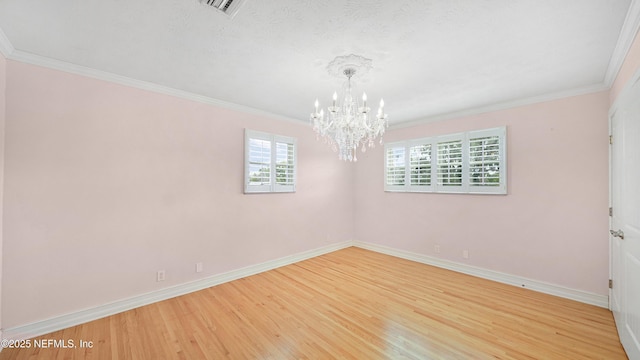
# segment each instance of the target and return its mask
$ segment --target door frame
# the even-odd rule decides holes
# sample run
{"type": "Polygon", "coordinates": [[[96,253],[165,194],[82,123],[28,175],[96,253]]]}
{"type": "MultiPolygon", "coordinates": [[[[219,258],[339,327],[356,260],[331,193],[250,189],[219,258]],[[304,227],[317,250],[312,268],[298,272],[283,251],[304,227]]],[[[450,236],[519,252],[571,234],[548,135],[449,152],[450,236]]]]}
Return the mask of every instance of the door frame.
{"type": "MultiPolygon", "coordinates": [[[[609,107],[608,118],[608,133],[609,137],[608,156],[608,203],[609,209],[613,209],[613,203],[612,199],[613,191],[612,173],[613,169],[612,165],[613,157],[612,144],[611,140],[613,131],[612,127],[613,117],[615,114],[617,107],[616,105],[617,101],[617,97],[613,105],[609,107]]],[[[613,247],[614,245],[611,233],[608,236],[609,262],[609,271],[608,278],[611,282],[613,278],[613,247]]],[[[613,290],[611,286],[608,286],[608,309],[613,312],[613,290]]],[[[608,220],[608,229],[612,229],[613,217],[609,211],[608,220]]]]}
{"type": "MultiPolygon", "coordinates": [[[[609,108],[608,115],[608,132],[609,136],[612,136],[613,130],[613,119],[620,105],[620,99],[625,97],[625,95],[630,88],[640,82],[640,66],[631,77],[627,81],[624,86],[617,95],[616,98],[609,108]]],[[[609,196],[608,203],[610,208],[614,207],[613,200],[613,178],[612,174],[613,168],[613,147],[609,139],[608,157],[609,161],[608,166],[608,173],[609,187],[608,185],[609,196]]],[[[613,286],[620,286],[620,284],[614,284],[617,279],[613,279],[613,259],[614,245],[615,239],[610,233],[608,236],[609,250],[609,279],[614,281],[613,286]]],[[[609,310],[613,312],[613,290],[610,286],[608,290],[609,298],[609,310]]],[[[609,229],[612,229],[613,221],[613,217],[611,215],[608,220],[609,225],[609,229]]],[[[616,330],[618,331],[618,325],[616,322],[616,330]]],[[[613,138],[613,142],[615,142],[616,138],[613,138]]],[[[615,213],[615,208],[612,209],[615,213]]]]}

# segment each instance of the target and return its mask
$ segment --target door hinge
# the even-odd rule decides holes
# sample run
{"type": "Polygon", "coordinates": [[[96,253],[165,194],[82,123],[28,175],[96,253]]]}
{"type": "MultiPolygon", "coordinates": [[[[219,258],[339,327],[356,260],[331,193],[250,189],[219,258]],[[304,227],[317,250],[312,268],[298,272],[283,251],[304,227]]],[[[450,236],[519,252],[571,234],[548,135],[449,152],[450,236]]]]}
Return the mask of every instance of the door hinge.
{"type": "Polygon", "coordinates": [[[612,217],[613,215],[613,208],[611,207],[609,207],[609,216],[612,217]]]}
{"type": "Polygon", "coordinates": [[[609,143],[612,144],[613,144],[613,135],[609,135],[609,143]]]}
{"type": "Polygon", "coordinates": [[[608,284],[609,289],[612,289],[613,287],[613,280],[611,279],[609,279],[608,284]]]}

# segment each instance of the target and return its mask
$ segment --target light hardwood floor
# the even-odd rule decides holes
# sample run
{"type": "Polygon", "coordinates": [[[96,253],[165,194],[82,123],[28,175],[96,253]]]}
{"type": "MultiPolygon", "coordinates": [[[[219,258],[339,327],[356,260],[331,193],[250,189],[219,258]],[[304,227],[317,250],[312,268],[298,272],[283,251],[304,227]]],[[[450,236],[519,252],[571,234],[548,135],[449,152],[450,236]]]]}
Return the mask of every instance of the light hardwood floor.
{"type": "Polygon", "coordinates": [[[349,248],[291,265],[49,334],[39,339],[72,340],[76,346],[80,340],[93,341],[93,348],[2,350],[1,359],[335,359],[627,359],[615,330],[612,314],[605,309],[449,271],[357,248],[349,248]]]}

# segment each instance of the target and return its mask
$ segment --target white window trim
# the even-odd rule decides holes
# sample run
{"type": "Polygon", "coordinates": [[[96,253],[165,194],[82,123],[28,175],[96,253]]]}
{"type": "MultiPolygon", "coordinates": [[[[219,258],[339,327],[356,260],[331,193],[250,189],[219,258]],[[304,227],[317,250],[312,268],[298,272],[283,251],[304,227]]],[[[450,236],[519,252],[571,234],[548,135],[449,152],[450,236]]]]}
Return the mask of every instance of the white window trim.
{"type": "Polygon", "coordinates": [[[297,180],[297,138],[289,137],[273,134],[247,129],[245,129],[245,145],[244,149],[245,153],[244,160],[244,193],[272,193],[295,192],[297,180]],[[269,172],[270,180],[268,185],[250,185],[249,163],[250,139],[257,139],[271,142],[270,165],[270,170],[269,172]],[[277,154],[276,147],[276,143],[285,143],[293,145],[293,183],[290,185],[276,184],[276,160],[277,154]]]}
{"type": "Polygon", "coordinates": [[[497,194],[502,195],[507,194],[507,135],[506,126],[494,128],[464,132],[427,138],[413,139],[385,144],[384,153],[384,190],[388,192],[410,192],[443,193],[486,194],[497,194]],[[498,136],[500,169],[499,174],[501,182],[498,186],[479,186],[471,183],[469,174],[470,162],[470,140],[489,136],[498,136]],[[438,183],[438,168],[437,164],[438,156],[437,144],[457,140],[462,140],[462,186],[445,186],[438,183]],[[417,145],[431,145],[431,182],[430,186],[422,185],[411,185],[410,148],[417,145]],[[388,168],[387,157],[389,148],[404,148],[405,162],[405,172],[404,185],[387,185],[388,168]]]}

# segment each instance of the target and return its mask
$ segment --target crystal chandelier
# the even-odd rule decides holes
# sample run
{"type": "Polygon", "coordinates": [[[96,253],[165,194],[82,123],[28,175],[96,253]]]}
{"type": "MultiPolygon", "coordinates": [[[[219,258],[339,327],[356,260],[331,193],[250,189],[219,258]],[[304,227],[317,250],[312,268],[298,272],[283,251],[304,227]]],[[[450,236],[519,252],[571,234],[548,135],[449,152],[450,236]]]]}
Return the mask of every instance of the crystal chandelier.
{"type": "Polygon", "coordinates": [[[327,107],[328,112],[326,117],[323,109],[319,109],[319,101],[315,100],[315,110],[310,116],[313,128],[319,138],[321,137],[338,153],[340,160],[357,161],[356,153],[359,146],[364,153],[367,147],[373,147],[375,139],[379,137],[382,145],[382,137],[388,125],[386,120],[387,116],[384,112],[384,101],[380,99],[380,104],[376,115],[371,117],[371,110],[367,105],[367,96],[363,92],[361,104],[353,97],[351,79],[356,74],[356,70],[368,70],[371,60],[355,55],[337,57],[328,67],[330,75],[340,72],[347,77],[342,101],[338,101],[338,94],[334,91],[332,105],[327,107]]]}

